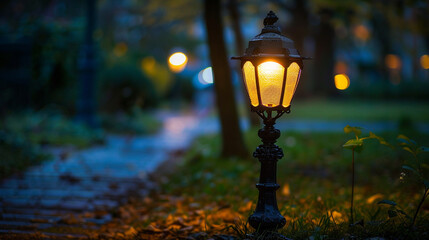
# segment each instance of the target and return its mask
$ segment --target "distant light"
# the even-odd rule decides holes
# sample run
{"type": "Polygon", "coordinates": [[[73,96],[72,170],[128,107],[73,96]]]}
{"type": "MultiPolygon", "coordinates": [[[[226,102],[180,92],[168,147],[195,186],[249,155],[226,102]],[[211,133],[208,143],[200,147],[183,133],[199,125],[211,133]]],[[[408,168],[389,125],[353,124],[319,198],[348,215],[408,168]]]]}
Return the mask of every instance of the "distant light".
{"type": "Polygon", "coordinates": [[[174,72],[179,72],[183,71],[186,66],[187,62],[187,57],[184,53],[180,52],[176,52],[169,57],[169,65],[170,69],[174,72]]]}
{"type": "Polygon", "coordinates": [[[202,85],[206,85],[213,84],[213,80],[212,67],[207,67],[199,72],[198,76],[198,80],[202,85]]]}
{"type": "Polygon", "coordinates": [[[126,43],[122,42],[121,42],[117,44],[116,44],[113,50],[113,52],[117,57],[121,57],[125,55],[127,52],[128,48],[126,43]]]}
{"type": "Polygon", "coordinates": [[[387,54],[385,58],[385,63],[388,68],[396,70],[401,68],[402,63],[401,62],[400,58],[396,55],[392,54],[387,54]]]}
{"type": "Polygon", "coordinates": [[[334,80],[335,80],[335,84],[336,88],[340,90],[344,90],[348,88],[350,85],[350,81],[349,77],[345,74],[336,74],[334,80]]]}
{"type": "Polygon", "coordinates": [[[420,63],[423,69],[429,69],[429,55],[425,55],[427,54],[423,55],[422,55],[420,59],[420,63]]]}
{"type": "Polygon", "coordinates": [[[146,57],[141,60],[141,68],[144,72],[149,73],[153,73],[155,71],[156,61],[153,57],[149,56],[150,57],[146,57]]]}
{"type": "Polygon", "coordinates": [[[367,27],[363,25],[359,25],[355,27],[353,32],[354,32],[355,37],[364,42],[368,40],[370,36],[370,33],[367,27]]]}
{"type": "Polygon", "coordinates": [[[169,59],[169,61],[172,65],[179,66],[183,64],[187,61],[187,58],[185,54],[180,52],[178,52],[173,54],[172,54],[169,59]]]}
{"type": "Polygon", "coordinates": [[[202,75],[203,80],[207,83],[210,84],[214,83],[213,82],[213,78],[212,67],[207,67],[209,68],[204,69],[202,75]]]}

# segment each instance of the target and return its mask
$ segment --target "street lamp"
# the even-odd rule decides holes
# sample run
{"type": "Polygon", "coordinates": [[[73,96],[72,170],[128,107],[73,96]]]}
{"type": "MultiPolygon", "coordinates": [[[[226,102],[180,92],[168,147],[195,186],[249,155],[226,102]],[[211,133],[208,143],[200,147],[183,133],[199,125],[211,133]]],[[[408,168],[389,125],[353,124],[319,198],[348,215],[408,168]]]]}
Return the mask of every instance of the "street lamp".
{"type": "Polygon", "coordinates": [[[246,50],[245,55],[232,58],[241,60],[244,81],[251,104],[251,110],[255,112],[263,119],[264,127],[259,130],[258,134],[264,144],[259,145],[253,155],[261,161],[261,169],[259,183],[255,184],[259,191],[258,203],[254,212],[249,218],[249,224],[258,231],[256,233],[270,232],[274,232],[285,225],[286,221],[277,208],[276,191],[280,187],[276,181],[277,160],[283,157],[283,150],[274,144],[280,135],[280,131],[274,127],[275,121],[285,113],[290,113],[290,104],[298,84],[303,66],[302,60],[307,59],[300,56],[291,39],[287,38],[281,34],[279,27],[272,25],[279,19],[271,10],[264,20],[264,27],[261,33],[253,38],[249,43],[249,47],[246,50]]]}

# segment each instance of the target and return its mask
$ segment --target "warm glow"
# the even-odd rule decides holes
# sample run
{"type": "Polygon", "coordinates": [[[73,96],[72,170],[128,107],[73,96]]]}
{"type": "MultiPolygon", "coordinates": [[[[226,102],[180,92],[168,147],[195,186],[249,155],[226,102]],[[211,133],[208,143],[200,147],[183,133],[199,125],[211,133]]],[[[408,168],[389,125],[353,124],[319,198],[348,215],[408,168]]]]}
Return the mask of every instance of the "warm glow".
{"type": "Polygon", "coordinates": [[[263,105],[269,107],[275,107],[279,105],[282,92],[283,79],[284,73],[284,67],[278,63],[270,61],[262,63],[258,67],[258,72],[260,89],[261,99],[263,105]]]}
{"type": "Polygon", "coordinates": [[[338,74],[346,74],[348,69],[348,67],[346,63],[342,61],[338,61],[335,65],[335,73],[338,74]]]}
{"type": "Polygon", "coordinates": [[[300,66],[296,63],[294,62],[288,67],[287,72],[286,85],[282,104],[284,108],[290,106],[291,101],[294,94],[300,77],[301,71],[300,66]]]}
{"type": "Polygon", "coordinates": [[[363,25],[359,25],[355,27],[353,32],[354,32],[355,37],[362,41],[367,41],[369,39],[370,35],[370,33],[367,27],[363,25]]]}
{"type": "Polygon", "coordinates": [[[385,63],[387,67],[391,69],[395,69],[396,70],[401,68],[401,62],[400,58],[396,55],[392,54],[387,54],[385,58],[385,63]]]}
{"type": "Polygon", "coordinates": [[[348,76],[345,74],[336,74],[334,80],[335,80],[335,84],[336,88],[340,90],[344,90],[348,88],[350,84],[350,80],[348,76]]]}
{"type": "Polygon", "coordinates": [[[181,52],[178,52],[171,55],[168,62],[169,64],[170,69],[174,72],[179,72],[183,71],[186,66],[187,62],[187,58],[185,54],[181,52]]]}
{"type": "Polygon", "coordinates": [[[156,60],[152,57],[145,57],[141,62],[141,68],[144,72],[149,73],[155,73],[156,60]]]}
{"type": "Polygon", "coordinates": [[[429,69],[429,55],[422,55],[420,59],[420,63],[423,69],[429,69]]]}
{"type": "Polygon", "coordinates": [[[122,42],[117,44],[116,44],[113,50],[113,52],[117,57],[121,57],[125,55],[128,49],[127,44],[122,42]]]}
{"type": "Polygon", "coordinates": [[[243,69],[243,73],[245,81],[246,88],[249,95],[250,100],[252,105],[254,106],[258,106],[259,103],[258,98],[256,85],[255,74],[255,69],[253,65],[250,61],[248,61],[244,64],[243,69]]]}
{"type": "Polygon", "coordinates": [[[282,190],[282,194],[285,196],[290,196],[290,187],[288,183],[286,183],[285,185],[284,183],[282,190]]]}

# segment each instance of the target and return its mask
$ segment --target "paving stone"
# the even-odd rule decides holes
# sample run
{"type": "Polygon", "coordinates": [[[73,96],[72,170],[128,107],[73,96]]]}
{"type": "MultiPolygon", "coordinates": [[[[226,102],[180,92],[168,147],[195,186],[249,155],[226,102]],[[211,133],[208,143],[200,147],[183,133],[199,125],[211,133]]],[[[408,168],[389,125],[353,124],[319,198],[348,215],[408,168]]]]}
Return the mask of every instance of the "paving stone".
{"type": "Polygon", "coordinates": [[[40,227],[45,228],[53,226],[52,224],[36,224],[25,221],[8,221],[0,220],[0,229],[36,229],[40,227]]]}
{"type": "Polygon", "coordinates": [[[31,207],[21,207],[17,208],[17,207],[6,206],[2,208],[2,212],[5,213],[25,214],[28,214],[42,216],[61,216],[65,214],[71,212],[61,209],[50,209],[46,208],[42,209],[38,209],[31,207]]]}
{"type": "Polygon", "coordinates": [[[33,206],[35,205],[35,201],[31,199],[26,198],[22,199],[16,198],[17,199],[11,198],[6,198],[2,200],[2,207],[9,206],[33,206]]]}
{"type": "MultiPolygon", "coordinates": [[[[54,233],[46,232],[40,232],[39,230],[39,233],[45,236],[52,237],[58,239],[88,239],[88,236],[86,235],[73,233],[73,234],[54,233]]],[[[30,234],[34,233],[33,231],[17,230],[0,229],[0,234],[30,234]]]]}
{"type": "MultiPolygon", "coordinates": [[[[169,151],[184,148],[190,144],[191,140],[201,132],[201,124],[196,117],[169,116],[164,118],[166,126],[164,130],[152,136],[128,137],[111,135],[107,137],[105,145],[77,151],[73,151],[69,149],[53,148],[52,153],[58,158],[33,167],[20,176],[16,175],[0,182],[0,204],[1,210],[0,233],[6,233],[11,229],[17,233],[30,233],[36,229],[41,230],[54,226],[73,226],[73,224],[64,224],[60,221],[71,214],[90,212],[99,212],[104,214],[94,216],[90,214],[82,220],[90,225],[84,225],[79,227],[95,228],[94,224],[102,224],[110,221],[112,217],[108,213],[108,209],[114,208],[125,202],[131,194],[146,194],[150,185],[145,183],[146,175],[155,170],[158,165],[169,157],[169,151]],[[181,128],[175,128],[180,123],[181,128]]],[[[68,233],[54,237],[69,236],[68,233]]]]}
{"type": "Polygon", "coordinates": [[[2,220],[5,221],[9,220],[18,221],[16,220],[23,221],[29,221],[37,219],[40,220],[45,220],[45,221],[50,223],[54,223],[60,220],[61,218],[57,216],[38,215],[30,214],[23,214],[5,213],[1,213],[0,215],[2,220]]]}
{"type": "Polygon", "coordinates": [[[64,200],[66,201],[61,201],[61,203],[57,206],[62,209],[67,209],[85,211],[90,211],[94,210],[94,206],[87,200],[64,200]]]}
{"type": "Polygon", "coordinates": [[[44,199],[40,199],[38,203],[38,207],[41,208],[59,208],[62,202],[62,200],[58,198],[45,199],[44,197],[44,199]]]}
{"type": "Polygon", "coordinates": [[[116,201],[114,201],[106,199],[97,199],[90,201],[97,207],[113,208],[117,206],[118,206],[118,202],[116,201]]]}

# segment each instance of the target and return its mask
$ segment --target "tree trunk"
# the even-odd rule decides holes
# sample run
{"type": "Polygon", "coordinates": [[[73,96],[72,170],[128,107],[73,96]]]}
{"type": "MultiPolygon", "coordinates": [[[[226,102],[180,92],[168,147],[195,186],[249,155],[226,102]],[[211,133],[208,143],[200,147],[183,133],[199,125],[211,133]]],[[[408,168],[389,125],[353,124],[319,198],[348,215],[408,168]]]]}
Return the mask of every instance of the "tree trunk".
{"type": "Polygon", "coordinates": [[[371,24],[374,30],[374,37],[378,43],[379,49],[379,53],[378,55],[380,58],[377,65],[377,69],[380,76],[379,77],[384,83],[388,83],[389,79],[389,70],[385,63],[385,57],[389,54],[393,53],[392,49],[391,28],[389,22],[383,13],[378,11],[377,8],[373,8],[373,11],[371,20],[371,24]]]}
{"type": "MultiPolygon", "coordinates": [[[[235,38],[235,45],[236,55],[238,56],[243,54],[245,50],[245,46],[241,29],[240,16],[237,0],[228,0],[228,7],[232,28],[235,38]]],[[[260,126],[260,120],[256,113],[253,113],[250,109],[250,100],[247,96],[247,92],[244,85],[244,81],[239,81],[243,95],[245,99],[247,112],[251,126],[260,126]]],[[[235,69],[240,77],[241,71],[240,65],[237,61],[235,64],[235,69]]]]}
{"type": "MultiPolygon", "coordinates": [[[[281,9],[291,16],[290,20],[282,22],[282,30],[284,35],[294,41],[295,46],[302,56],[312,56],[312,52],[310,55],[306,50],[304,46],[305,39],[311,35],[310,31],[309,16],[310,14],[307,0],[302,0],[284,1],[278,0],[274,2],[279,5],[281,9]]],[[[312,78],[313,76],[307,74],[301,75],[300,86],[294,96],[296,97],[305,96],[312,96],[312,83],[315,82],[312,78]]],[[[305,67],[307,70],[305,71],[311,70],[313,61],[307,61],[305,67]]]]}
{"type": "Polygon", "coordinates": [[[86,23],[85,40],[83,48],[82,54],[79,65],[80,65],[81,76],[80,77],[80,97],[78,101],[78,118],[85,123],[90,126],[95,126],[95,98],[94,94],[95,90],[95,50],[93,38],[93,33],[95,28],[96,10],[96,0],[87,0],[87,12],[86,23]]]}
{"type": "Polygon", "coordinates": [[[334,49],[335,33],[333,28],[330,22],[333,13],[327,9],[322,9],[319,14],[320,14],[320,24],[315,35],[316,48],[315,51],[315,64],[314,62],[315,70],[315,77],[313,78],[315,81],[315,87],[314,91],[315,95],[324,96],[333,96],[337,93],[335,88],[334,81],[334,49]]]}
{"type": "Polygon", "coordinates": [[[248,155],[245,147],[240,129],[233,88],[231,78],[231,74],[227,59],[226,51],[223,34],[223,26],[221,16],[221,7],[220,0],[204,0],[204,16],[206,27],[207,37],[214,78],[214,86],[219,117],[220,119],[222,143],[222,156],[228,157],[233,156],[239,156],[243,157],[248,155]]]}
{"type": "Polygon", "coordinates": [[[300,52],[302,54],[304,50],[304,41],[307,36],[309,36],[309,13],[307,5],[307,0],[293,0],[293,7],[289,7],[285,5],[281,6],[292,16],[290,22],[284,29],[284,33],[287,37],[291,38],[294,42],[295,46],[300,52]]]}

